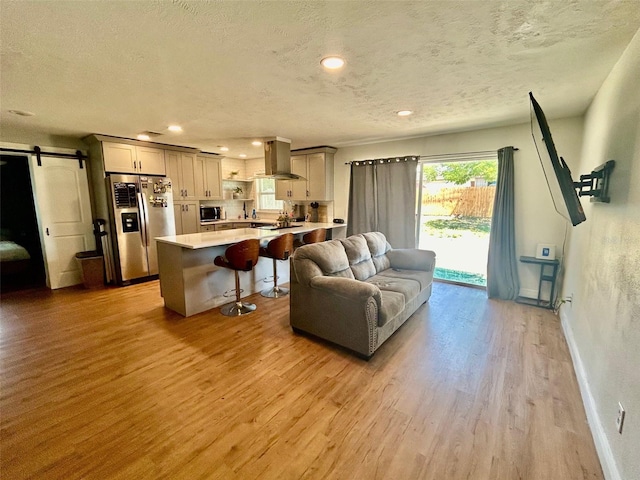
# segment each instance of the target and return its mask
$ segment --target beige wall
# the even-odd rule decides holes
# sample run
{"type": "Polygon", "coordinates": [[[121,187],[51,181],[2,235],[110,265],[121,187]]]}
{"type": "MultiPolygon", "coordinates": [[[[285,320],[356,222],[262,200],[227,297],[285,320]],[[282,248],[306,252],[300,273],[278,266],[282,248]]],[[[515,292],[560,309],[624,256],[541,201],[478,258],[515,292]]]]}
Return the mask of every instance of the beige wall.
{"type": "MultiPolygon", "coordinates": [[[[519,148],[515,155],[516,223],[516,255],[534,255],[537,243],[548,243],[556,245],[557,256],[560,256],[566,230],[570,236],[570,228],[565,227],[567,222],[555,212],[533,141],[529,123],[512,126],[406,140],[343,148],[339,148],[335,160],[335,216],[347,218],[349,178],[349,167],[344,163],[349,161],[403,155],[430,155],[476,151],[497,150],[502,147],[512,145],[519,148]]],[[[550,126],[556,146],[574,172],[574,176],[579,173],[575,167],[579,161],[582,139],[582,117],[550,121],[550,126]]],[[[518,268],[521,282],[521,294],[528,296],[537,296],[539,271],[537,266],[520,264],[518,268]]],[[[523,102],[528,102],[527,92],[523,92],[523,102]]],[[[538,99],[544,109],[544,96],[538,99]]]]}
{"type": "Polygon", "coordinates": [[[611,158],[616,161],[611,183],[611,204],[585,204],[586,222],[575,228],[571,239],[564,291],[574,295],[574,303],[561,309],[561,316],[569,344],[573,347],[574,362],[578,376],[582,380],[583,396],[588,409],[594,409],[590,421],[605,469],[611,473],[607,478],[640,479],[640,30],[600,89],[586,115],[580,170],[587,171],[611,158]],[[616,432],[615,422],[618,402],[623,404],[627,415],[622,436],[616,432]]]}

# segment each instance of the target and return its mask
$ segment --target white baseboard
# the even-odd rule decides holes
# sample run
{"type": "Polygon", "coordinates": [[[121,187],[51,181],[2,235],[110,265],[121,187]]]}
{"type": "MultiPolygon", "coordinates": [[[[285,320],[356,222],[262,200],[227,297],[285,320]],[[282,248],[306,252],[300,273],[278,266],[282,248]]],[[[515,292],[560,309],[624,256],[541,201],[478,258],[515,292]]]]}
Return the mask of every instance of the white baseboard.
{"type": "Polygon", "coordinates": [[[596,409],[595,401],[591,393],[587,376],[571,329],[568,322],[568,319],[562,308],[560,312],[561,323],[567,343],[568,344],[586,413],[598,455],[603,471],[605,479],[610,480],[623,480],[619,472],[607,437],[602,423],[596,409]]]}

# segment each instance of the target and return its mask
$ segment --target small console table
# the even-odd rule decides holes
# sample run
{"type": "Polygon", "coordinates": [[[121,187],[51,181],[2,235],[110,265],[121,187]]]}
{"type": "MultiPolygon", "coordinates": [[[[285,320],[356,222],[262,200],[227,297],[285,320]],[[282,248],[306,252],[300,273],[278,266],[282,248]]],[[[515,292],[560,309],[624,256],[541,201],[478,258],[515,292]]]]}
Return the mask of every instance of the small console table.
{"type": "Polygon", "coordinates": [[[554,299],[556,279],[559,267],[559,261],[555,259],[554,260],[542,259],[529,256],[521,256],[519,260],[523,263],[536,264],[540,265],[540,274],[538,292],[537,298],[517,297],[516,302],[535,306],[543,308],[552,309],[554,308],[554,299]],[[543,282],[549,282],[551,286],[549,300],[544,300],[541,298],[543,282]]]}

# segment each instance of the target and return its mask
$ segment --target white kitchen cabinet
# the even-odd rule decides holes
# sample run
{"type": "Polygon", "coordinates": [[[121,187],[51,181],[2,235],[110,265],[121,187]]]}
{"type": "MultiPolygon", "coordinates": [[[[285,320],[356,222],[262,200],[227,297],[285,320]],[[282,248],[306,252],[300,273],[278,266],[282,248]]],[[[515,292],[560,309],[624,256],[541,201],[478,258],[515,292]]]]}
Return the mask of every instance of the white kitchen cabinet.
{"type": "Polygon", "coordinates": [[[304,200],[308,197],[306,196],[308,182],[307,169],[307,155],[295,155],[290,158],[291,173],[302,176],[306,180],[280,180],[276,181],[276,199],[289,200],[304,200]]]}
{"type": "Polygon", "coordinates": [[[306,179],[304,180],[291,180],[291,198],[294,200],[306,200],[307,198],[308,186],[311,181],[309,177],[307,168],[308,160],[306,155],[296,155],[291,157],[291,173],[298,175],[306,179]]]}
{"type": "Polygon", "coordinates": [[[137,167],[140,174],[162,176],[166,175],[165,158],[165,151],[162,149],[154,148],[143,146],[137,146],[136,149],[137,163],[137,167]]]}
{"type": "Polygon", "coordinates": [[[307,180],[280,180],[276,182],[276,198],[281,200],[302,201],[324,201],[333,200],[333,190],[334,154],[337,149],[330,147],[317,148],[295,151],[291,158],[291,172],[305,178],[307,180]]]}
{"type": "Polygon", "coordinates": [[[291,200],[292,196],[292,189],[291,184],[293,183],[289,180],[277,180],[275,183],[275,198],[279,200],[291,200]]]}
{"type": "Polygon", "coordinates": [[[104,164],[104,168],[106,172],[154,175],[164,176],[166,171],[165,168],[165,152],[161,149],[120,143],[106,142],[102,142],[102,149],[104,164]]]}
{"type": "Polygon", "coordinates": [[[174,200],[197,200],[196,189],[195,175],[196,167],[196,154],[166,150],[165,153],[165,158],[167,177],[169,177],[173,183],[173,194],[174,200]]]}
{"type": "Polygon", "coordinates": [[[219,231],[228,230],[234,229],[234,225],[231,223],[223,223],[221,224],[216,224],[215,227],[215,231],[219,231]]]}
{"type": "Polygon", "coordinates": [[[102,142],[102,149],[105,171],[107,172],[130,173],[136,173],[135,163],[136,161],[136,150],[134,145],[102,142]]]}
{"type": "Polygon", "coordinates": [[[212,225],[200,225],[200,232],[211,232],[216,230],[215,225],[211,224],[212,225]]]}
{"type": "Polygon", "coordinates": [[[176,230],[176,235],[196,233],[199,231],[199,224],[198,203],[181,202],[179,203],[174,203],[174,215],[176,230]]]}
{"type": "Polygon", "coordinates": [[[222,199],[221,159],[198,155],[195,162],[195,191],[196,197],[204,200],[213,199],[222,199]]]}

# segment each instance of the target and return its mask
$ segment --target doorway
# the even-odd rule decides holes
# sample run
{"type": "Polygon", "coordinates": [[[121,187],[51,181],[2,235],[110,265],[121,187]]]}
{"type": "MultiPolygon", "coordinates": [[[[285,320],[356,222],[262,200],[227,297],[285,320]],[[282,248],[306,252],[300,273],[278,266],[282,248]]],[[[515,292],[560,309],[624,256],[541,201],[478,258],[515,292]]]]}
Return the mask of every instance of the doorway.
{"type": "Polygon", "coordinates": [[[4,292],[45,286],[46,280],[44,262],[37,221],[29,168],[28,157],[19,155],[0,155],[0,237],[2,248],[2,254],[0,266],[0,291],[4,292]]]}
{"type": "Polygon", "coordinates": [[[490,157],[471,161],[438,161],[421,164],[418,238],[420,248],[436,251],[436,267],[433,278],[444,281],[479,287],[486,287],[488,249],[497,175],[497,158],[490,157]]]}

